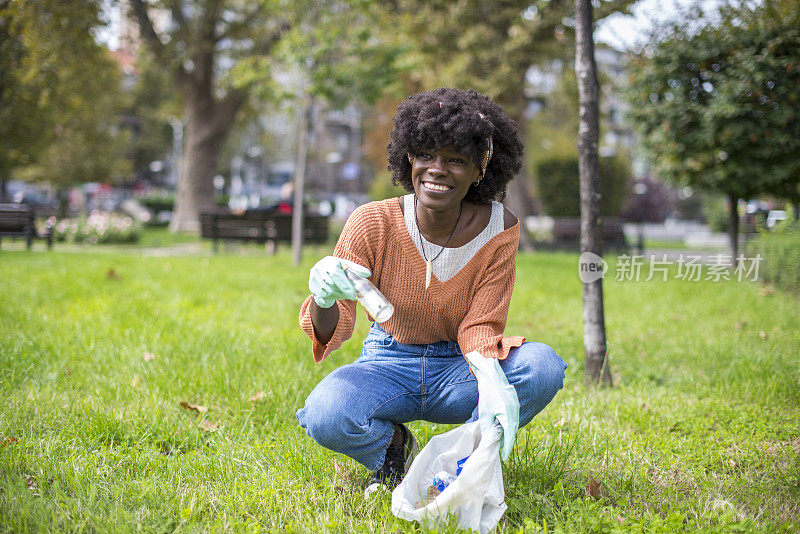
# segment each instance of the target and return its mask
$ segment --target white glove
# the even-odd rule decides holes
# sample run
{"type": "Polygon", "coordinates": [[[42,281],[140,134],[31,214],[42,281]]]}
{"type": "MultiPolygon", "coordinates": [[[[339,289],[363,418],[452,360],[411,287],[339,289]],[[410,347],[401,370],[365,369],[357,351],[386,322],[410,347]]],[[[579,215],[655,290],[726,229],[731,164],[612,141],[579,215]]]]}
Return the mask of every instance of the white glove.
{"type": "Polygon", "coordinates": [[[484,357],[477,350],[464,355],[478,381],[479,397],[478,407],[481,430],[484,434],[490,431],[496,420],[501,426],[503,431],[501,456],[503,460],[507,460],[512,450],[519,425],[519,401],[515,388],[510,385],[497,359],[484,357]]]}
{"type": "Polygon", "coordinates": [[[329,308],[338,300],[347,299],[356,300],[356,291],[354,285],[342,268],[343,265],[354,273],[365,278],[372,274],[369,269],[353,262],[332,256],[326,256],[320,260],[311,268],[309,278],[309,289],[316,303],[323,308],[329,308]]]}

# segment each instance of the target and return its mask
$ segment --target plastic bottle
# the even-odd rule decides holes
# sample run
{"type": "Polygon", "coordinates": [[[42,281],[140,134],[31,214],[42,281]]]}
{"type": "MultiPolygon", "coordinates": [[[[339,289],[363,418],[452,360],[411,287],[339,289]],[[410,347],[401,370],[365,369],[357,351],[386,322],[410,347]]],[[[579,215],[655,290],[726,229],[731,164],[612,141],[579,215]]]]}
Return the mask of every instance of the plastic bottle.
{"type": "Polygon", "coordinates": [[[447,487],[456,480],[457,476],[445,471],[441,471],[435,475],[432,481],[432,485],[436,487],[439,492],[443,491],[447,487]]]}
{"type": "Polygon", "coordinates": [[[378,289],[367,279],[362,277],[348,269],[343,264],[342,268],[354,285],[357,293],[357,299],[367,311],[374,319],[377,323],[382,323],[390,319],[394,312],[394,307],[378,289]]]}

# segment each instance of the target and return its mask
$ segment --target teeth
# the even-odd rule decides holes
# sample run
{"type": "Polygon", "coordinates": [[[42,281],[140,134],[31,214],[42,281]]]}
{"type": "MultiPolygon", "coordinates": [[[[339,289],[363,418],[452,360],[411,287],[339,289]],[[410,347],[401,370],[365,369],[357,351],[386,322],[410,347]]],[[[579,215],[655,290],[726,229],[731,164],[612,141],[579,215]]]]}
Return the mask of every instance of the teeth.
{"type": "Polygon", "coordinates": [[[437,191],[446,191],[450,189],[448,186],[443,185],[424,182],[425,187],[432,190],[437,191]]]}

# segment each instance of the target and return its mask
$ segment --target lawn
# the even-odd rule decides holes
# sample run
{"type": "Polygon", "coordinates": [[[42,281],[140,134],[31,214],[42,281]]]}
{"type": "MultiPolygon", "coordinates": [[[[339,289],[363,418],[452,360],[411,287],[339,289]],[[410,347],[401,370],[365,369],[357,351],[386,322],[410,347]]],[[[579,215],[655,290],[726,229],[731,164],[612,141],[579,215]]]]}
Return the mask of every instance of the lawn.
{"type": "MultiPolygon", "coordinates": [[[[354,338],[319,366],[312,362],[309,343],[297,325],[297,310],[306,293],[307,271],[323,249],[308,253],[302,268],[292,268],[287,246],[276,255],[238,254],[156,257],[105,249],[105,254],[60,252],[0,250],[0,500],[0,531],[181,531],[392,532],[424,529],[391,516],[389,495],[366,501],[360,496],[369,474],[355,462],[317,447],[298,425],[293,415],[315,384],[329,371],[356,358],[369,324],[361,316],[354,338]]],[[[500,525],[501,532],[580,531],[800,531],[800,300],[754,283],[733,281],[606,281],[604,289],[613,388],[588,390],[583,386],[581,296],[575,254],[521,254],[507,332],[551,344],[570,365],[564,387],[552,404],[519,434],[516,448],[504,470],[508,510],[500,525]]],[[[453,427],[415,422],[410,426],[422,441],[453,427]]]]}

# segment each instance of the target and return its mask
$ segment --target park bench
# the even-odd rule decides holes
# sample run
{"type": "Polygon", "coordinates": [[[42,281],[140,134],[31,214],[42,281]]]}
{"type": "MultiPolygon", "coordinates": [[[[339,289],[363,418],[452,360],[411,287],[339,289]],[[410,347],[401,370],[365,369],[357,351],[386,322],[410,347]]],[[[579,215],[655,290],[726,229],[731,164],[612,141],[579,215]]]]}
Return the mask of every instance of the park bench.
{"type": "MultiPolygon", "coordinates": [[[[553,222],[552,239],[550,243],[542,244],[544,248],[556,250],[580,251],[581,218],[565,217],[556,217],[553,222]]],[[[603,251],[613,251],[619,254],[627,253],[629,249],[625,237],[621,220],[616,218],[602,218],[602,235],[603,251]]]]}
{"type": "MultiPolygon", "coordinates": [[[[226,209],[202,211],[200,216],[201,228],[201,237],[213,240],[213,251],[218,252],[218,241],[235,241],[254,242],[268,245],[270,251],[274,252],[279,242],[290,242],[292,234],[292,215],[265,210],[248,210],[242,213],[234,213],[226,209]]],[[[325,243],[328,239],[328,217],[314,214],[304,214],[303,219],[303,238],[305,243],[325,243]]]]}
{"type": "Polygon", "coordinates": [[[38,235],[36,227],[36,219],[48,216],[50,213],[38,212],[33,206],[25,204],[0,204],[0,237],[24,238],[26,241],[27,249],[31,250],[34,237],[47,240],[48,249],[52,249],[53,234],[51,226],[46,224],[44,235],[38,235]]]}

